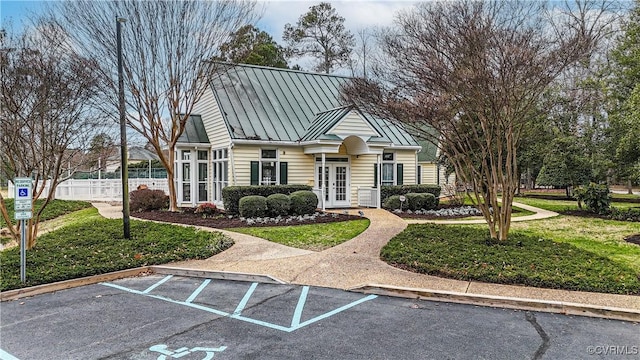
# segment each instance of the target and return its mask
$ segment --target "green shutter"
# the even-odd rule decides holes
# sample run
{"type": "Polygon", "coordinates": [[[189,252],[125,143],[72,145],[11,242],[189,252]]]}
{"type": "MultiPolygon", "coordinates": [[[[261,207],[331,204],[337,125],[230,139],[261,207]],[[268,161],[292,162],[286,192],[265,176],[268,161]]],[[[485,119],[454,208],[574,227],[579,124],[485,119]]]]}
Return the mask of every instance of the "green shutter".
{"type": "Polygon", "coordinates": [[[250,176],[250,185],[259,185],[259,162],[257,161],[251,161],[251,165],[250,167],[251,171],[250,176]]]}
{"type": "Polygon", "coordinates": [[[419,165],[417,167],[417,184],[421,184],[422,182],[422,167],[423,166],[419,165]]]}
{"type": "Polygon", "coordinates": [[[398,163],[397,166],[397,178],[396,185],[403,185],[403,165],[402,163],[398,163]]]}
{"type": "Polygon", "coordinates": [[[280,184],[282,185],[286,185],[288,181],[288,163],[286,162],[280,162],[280,175],[279,173],[280,179],[280,184]]]}
{"type": "Polygon", "coordinates": [[[374,164],[374,183],[373,187],[376,188],[377,188],[378,184],[378,174],[379,170],[378,168],[378,164],[374,164]]]}

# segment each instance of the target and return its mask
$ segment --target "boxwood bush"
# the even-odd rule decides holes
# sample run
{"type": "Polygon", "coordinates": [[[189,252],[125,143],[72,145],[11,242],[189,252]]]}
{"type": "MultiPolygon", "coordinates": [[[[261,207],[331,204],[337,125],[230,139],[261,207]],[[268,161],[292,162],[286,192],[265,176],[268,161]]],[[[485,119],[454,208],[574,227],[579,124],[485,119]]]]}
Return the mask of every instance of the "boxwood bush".
{"type": "Polygon", "coordinates": [[[291,212],[296,215],[313,214],[316,210],[318,203],[318,199],[316,195],[311,191],[307,190],[302,190],[294,192],[290,195],[291,205],[291,212]]]}
{"type": "Polygon", "coordinates": [[[406,208],[406,205],[402,204],[400,200],[400,195],[393,195],[389,197],[383,202],[383,203],[382,207],[389,210],[394,210],[401,209],[401,205],[403,210],[407,209],[406,208]]]}
{"type": "Polygon", "coordinates": [[[239,202],[242,197],[253,195],[259,195],[265,197],[274,194],[283,194],[288,195],[296,191],[305,190],[312,190],[311,186],[303,185],[269,185],[267,186],[230,186],[223,188],[222,192],[225,211],[230,215],[235,215],[239,214],[239,202]]]}
{"type": "Polygon", "coordinates": [[[434,209],[437,205],[437,201],[434,195],[430,193],[409,193],[405,195],[406,197],[406,201],[407,205],[406,206],[408,209],[413,211],[418,210],[429,210],[434,209]]]}
{"type": "Polygon", "coordinates": [[[285,216],[289,214],[291,203],[289,196],[282,194],[273,194],[266,198],[267,202],[267,206],[268,214],[274,217],[281,216],[285,216]]]}
{"type": "Polygon", "coordinates": [[[249,195],[251,196],[246,196],[240,199],[239,208],[240,216],[247,218],[264,217],[267,213],[267,200],[265,197],[257,195],[249,195]]]}
{"type": "MultiPolygon", "coordinates": [[[[439,185],[427,184],[423,184],[419,185],[396,185],[392,186],[388,185],[382,186],[380,190],[381,194],[382,204],[389,197],[395,195],[405,195],[409,193],[428,193],[433,194],[436,200],[438,200],[441,192],[441,188],[439,185]]],[[[437,201],[436,206],[437,206],[438,202],[437,201]]]]}

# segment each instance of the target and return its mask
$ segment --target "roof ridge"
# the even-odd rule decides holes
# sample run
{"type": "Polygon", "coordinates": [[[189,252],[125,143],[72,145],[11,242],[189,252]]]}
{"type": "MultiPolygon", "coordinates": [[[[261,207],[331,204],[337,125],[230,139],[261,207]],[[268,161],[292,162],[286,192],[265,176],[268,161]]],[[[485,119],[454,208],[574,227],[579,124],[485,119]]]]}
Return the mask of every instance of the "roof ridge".
{"type": "Polygon", "coordinates": [[[295,73],[322,76],[339,78],[348,79],[353,79],[353,77],[349,76],[342,75],[321,73],[308,71],[298,70],[283,68],[278,68],[258,65],[239,63],[235,63],[223,61],[213,61],[211,62],[232,66],[237,66],[244,67],[261,69],[273,71],[279,71],[295,73]]]}
{"type": "Polygon", "coordinates": [[[336,107],[318,112],[314,114],[314,117],[316,117],[319,115],[324,113],[342,109],[350,108],[354,108],[356,107],[355,104],[348,104],[350,105],[345,105],[336,107]]]}

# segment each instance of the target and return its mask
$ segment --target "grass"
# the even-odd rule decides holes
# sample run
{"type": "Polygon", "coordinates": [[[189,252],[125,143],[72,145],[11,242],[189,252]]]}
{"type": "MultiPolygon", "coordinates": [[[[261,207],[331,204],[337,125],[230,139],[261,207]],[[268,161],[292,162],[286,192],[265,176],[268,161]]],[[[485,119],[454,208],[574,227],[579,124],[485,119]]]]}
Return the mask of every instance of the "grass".
{"type": "Polygon", "coordinates": [[[100,274],[148,265],[154,265],[183,260],[208,258],[228,248],[233,244],[232,240],[219,233],[200,230],[174,225],[131,220],[131,240],[122,239],[122,220],[103,219],[94,208],[81,211],[73,223],[40,236],[35,248],[27,252],[27,283],[21,284],[19,273],[20,263],[19,248],[15,247],[0,252],[0,292],[13,289],[100,274]]]}
{"type": "MultiPolygon", "coordinates": [[[[528,205],[533,206],[547,210],[558,212],[575,210],[579,210],[576,200],[554,200],[534,198],[518,197],[513,201],[528,205]]],[[[621,209],[640,207],[640,204],[636,203],[622,202],[616,202],[612,203],[612,207],[615,207],[621,209]]]]}
{"type": "MultiPolygon", "coordinates": [[[[397,266],[416,272],[457,279],[561,289],[627,294],[640,294],[640,281],[638,277],[638,268],[630,266],[624,259],[616,258],[612,259],[604,255],[609,247],[596,249],[601,255],[567,242],[560,242],[537,236],[537,232],[512,231],[509,240],[503,243],[492,242],[487,231],[482,227],[421,224],[411,225],[403,232],[390,241],[381,251],[381,257],[386,261],[397,266]]],[[[536,227],[544,228],[541,223],[535,221],[536,227]]]]}
{"type": "MultiPolygon", "coordinates": [[[[90,208],[91,206],[90,202],[80,201],[76,201],[60,200],[54,199],[47,205],[42,214],[40,220],[43,221],[53,219],[61,216],[81,209],[90,208]]],[[[14,214],[14,199],[4,199],[8,212],[13,224],[17,222],[13,220],[14,214]]],[[[35,207],[36,213],[42,206],[44,200],[36,200],[35,207]]],[[[0,227],[6,227],[6,223],[0,215],[0,227]]]]}
{"type": "Polygon", "coordinates": [[[624,237],[640,233],[640,223],[636,222],[618,221],[562,215],[557,217],[529,222],[512,223],[511,228],[512,233],[518,233],[539,238],[552,239],[556,242],[569,244],[583,250],[598,254],[616,263],[632,269],[640,275],[640,246],[624,241],[624,237]]]}
{"type": "Polygon", "coordinates": [[[308,250],[317,251],[321,251],[337,245],[353,238],[369,227],[369,219],[350,220],[349,221],[317,224],[290,226],[268,227],[248,227],[228,229],[228,230],[254,236],[288,246],[308,250]]]}

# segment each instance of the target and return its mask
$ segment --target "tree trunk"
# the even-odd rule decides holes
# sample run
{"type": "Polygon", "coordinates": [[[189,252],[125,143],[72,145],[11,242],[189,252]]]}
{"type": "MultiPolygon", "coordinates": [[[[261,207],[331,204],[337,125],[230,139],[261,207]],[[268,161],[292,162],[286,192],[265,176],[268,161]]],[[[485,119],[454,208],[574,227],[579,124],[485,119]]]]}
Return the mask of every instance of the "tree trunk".
{"type": "Polygon", "coordinates": [[[630,179],[628,179],[627,182],[627,186],[628,194],[631,195],[633,194],[632,180],[630,179]]]}

